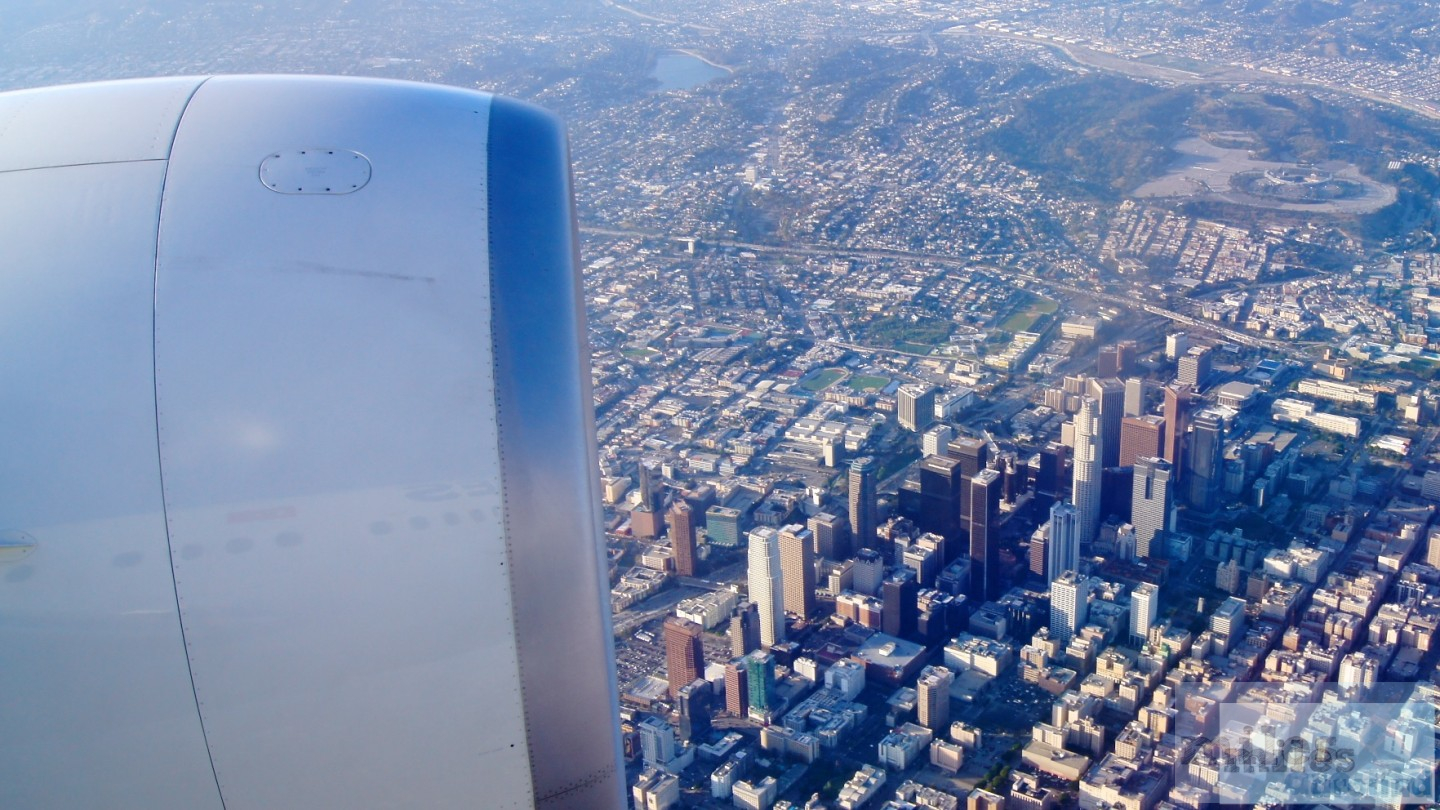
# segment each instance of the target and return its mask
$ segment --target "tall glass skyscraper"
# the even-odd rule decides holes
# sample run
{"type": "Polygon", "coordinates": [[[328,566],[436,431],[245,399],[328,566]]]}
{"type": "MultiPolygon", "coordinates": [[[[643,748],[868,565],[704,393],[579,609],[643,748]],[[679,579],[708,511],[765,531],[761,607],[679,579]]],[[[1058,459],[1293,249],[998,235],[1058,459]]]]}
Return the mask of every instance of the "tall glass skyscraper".
{"type": "Polygon", "coordinates": [[[1049,521],[1050,536],[1046,548],[1046,580],[1052,582],[1064,572],[1078,569],[1079,538],[1078,511],[1068,502],[1058,501],[1051,507],[1049,521]]]}
{"type": "Polygon", "coordinates": [[[857,548],[874,548],[876,544],[877,513],[876,490],[876,468],[875,461],[872,457],[866,456],[852,460],[849,473],[849,514],[852,539],[857,548]]]}

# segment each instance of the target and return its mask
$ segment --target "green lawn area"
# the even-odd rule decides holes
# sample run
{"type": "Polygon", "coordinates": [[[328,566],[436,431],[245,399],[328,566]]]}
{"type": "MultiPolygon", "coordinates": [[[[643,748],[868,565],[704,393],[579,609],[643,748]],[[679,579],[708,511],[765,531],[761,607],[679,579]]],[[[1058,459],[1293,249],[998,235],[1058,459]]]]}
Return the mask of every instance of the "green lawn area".
{"type": "Polygon", "coordinates": [[[999,325],[999,329],[1007,332],[1014,333],[1028,330],[1032,327],[1039,316],[1028,310],[1022,310],[1014,313],[999,325]]]}
{"type": "Polygon", "coordinates": [[[892,315],[887,315],[863,326],[863,340],[869,344],[924,354],[948,339],[954,325],[950,320],[932,317],[911,318],[892,315]]]}
{"type": "Polygon", "coordinates": [[[868,389],[881,389],[890,383],[890,379],[886,377],[870,375],[854,375],[847,382],[850,388],[858,392],[864,391],[868,389]]]}
{"type": "Polygon", "coordinates": [[[844,377],[847,372],[837,369],[825,369],[811,376],[798,385],[802,389],[814,393],[825,389],[844,377]]]}
{"type": "Polygon", "coordinates": [[[660,353],[658,351],[650,349],[626,349],[621,352],[623,356],[640,360],[647,360],[660,353]]]}
{"type": "Polygon", "coordinates": [[[1012,333],[1030,330],[1042,316],[1052,314],[1058,310],[1058,302],[1042,298],[1033,299],[1028,306],[1018,309],[1000,325],[999,329],[1012,333]]]}

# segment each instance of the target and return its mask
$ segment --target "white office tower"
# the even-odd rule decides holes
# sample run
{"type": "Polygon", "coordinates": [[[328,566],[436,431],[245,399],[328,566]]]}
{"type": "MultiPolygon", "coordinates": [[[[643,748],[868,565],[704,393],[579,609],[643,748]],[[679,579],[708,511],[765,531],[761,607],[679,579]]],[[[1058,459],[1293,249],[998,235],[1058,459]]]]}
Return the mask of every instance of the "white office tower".
{"type": "Polygon", "coordinates": [[[761,646],[768,647],[785,639],[781,558],[778,532],[774,528],[762,526],[751,531],[749,535],[748,568],[748,588],[750,601],[758,606],[761,646]]]}
{"type": "Polygon", "coordinates": [[[932,427],[923,433],[922,444],[922,456],[926,457],[945,454],[949,443],[954,436],[954,429],[949,425],[940,424],[932,427]]]}
{"type": "Polygon", "coordinates": [[[1142,583],[1132,592],[1131,605],[1130,632],[1133,640],[1137,643],[1143,643],[1148,637],[1150,629],[1154,626],[1158,615],[1158,586],[1150,583],[1142,583]]]}
{"type": "Polygon", "coordinates": [[[1186,353],[1190,347],[1190,343],[1187,335],[1183,332],[1179,332],[1170,334],[1166,336],[1166,359],[1174,361],[1186,353]]]}
{"type": "Polygon", "coordinates": [[[1049,540],[1046,549],[1047,562],[1046,567],[1047,580],[1052,582],[1066,571],[1078,570],[1079,544],[1079,535],[1078,512],[1072,504],[1064,501],[1057,501],[1051,506],[1049,524],[1049,540]]]}
{"type": "Polygon", "coordinates": [[[917,711],[919,724],[933,731],[940,733],[948,729],[950,720],[950,691],[954,678],[953,671],[943,666],[927,666],[920,673],[917,684],[917,711]]]}
{"type": "Polygon", "coordinates": [[[1144,559],[1152,556],[1152,540],[1158,532],[1168,529],[1172,498],[1169,485],[1172,469],[1170,463],[1161,458],[1145,457],[1136,460],[1133,473],[1132,494],[1132,524],[1134,528],[1137,558],[1144,559]]]}
{"type": "Polygon", "coordinates": [[[904,384],[897,391],[897,419],[901,427],[911,431],[920,432],[926,429],[934,420],[934,412],[935,390],[933,386],[922,384],[904,384]]]}
{"type": "Polygon", "coordinates": [[[665,719],[655,716],[646,716],[637,729],[640,737],[643,762],[646,768],[662,769],[676,757],[675,735],[674,729],[665,719]]]}
{"type": "Polygon", "coordinates": [[[1137,417],[1144,414],[1146,383],[1142,378],[1132,377],[1125,380],[1125,387],[1123,413],[1125,417],[1137,417]]]}
{"type": "Polygon", "coordinates": [[[1210,629],[1223,653],[1228,653],[1239,639],[1243,639],[1246,627],[1245,600],[1232,595],[1218,606],[1210,619],[1210,629]]]}
{"type": "Polygon", "coordinates": [[[1120,380],[1113,378],[1092,378],[1087,381],[1086,390],[1088,395],[1095,398],[1098,404],[1099,429],[1096,434],[1100,450],[1101,468],[1118,466],[1121,434],[1121,426],[1124,414],[1125,386],[1120,380]]]}
{"type": "Polygon", "coordinates": [[[1050,628],[1051,637],[1067,644],[1085,623],[1088,613],[1088,587],[1086,581],[1077,572],[1070,570],[1062,573],[1050,586],[1051,611],[1050,628]]]}
{"type": "Polygon", "coordinates": [[[1099,439],[1099,404],[1095,398],[1087,396],[1081,399],[1080,407],[1075,416],[1072,492],[1073,502],[1078,513],[1079,537],[1081,541],[1094,540],[1100,522],[1102,462],[1099,439]]]}

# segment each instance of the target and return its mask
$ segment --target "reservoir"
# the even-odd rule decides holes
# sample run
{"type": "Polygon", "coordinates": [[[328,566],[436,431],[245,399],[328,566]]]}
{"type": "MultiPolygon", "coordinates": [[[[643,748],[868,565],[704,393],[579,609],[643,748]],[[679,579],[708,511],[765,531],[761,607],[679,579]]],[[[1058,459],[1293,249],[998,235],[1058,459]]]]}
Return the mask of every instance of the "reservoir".
{"type": "Polygon", "coordinates": [[[657,56],[651,75],[660,81],[660,91],[691,89],[715,79],[729,74],[729,70],[711,64],[691,54],[678,51],[666,51],[657,56]]]}

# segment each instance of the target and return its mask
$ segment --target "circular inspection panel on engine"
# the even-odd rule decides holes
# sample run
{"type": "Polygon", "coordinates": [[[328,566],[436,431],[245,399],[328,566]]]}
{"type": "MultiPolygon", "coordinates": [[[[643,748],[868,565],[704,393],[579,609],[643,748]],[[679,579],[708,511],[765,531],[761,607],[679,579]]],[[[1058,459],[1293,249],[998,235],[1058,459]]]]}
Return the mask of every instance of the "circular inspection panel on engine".
{"type": "Polygon", "coordinates": [[[279,193],[292,194],[349,194],[361,189],[369,182],[371,175],[371,163],[366,157],[352,150],[323,148],[271,152],[260,165],[260,180],[268,188],[279,193]]]}

